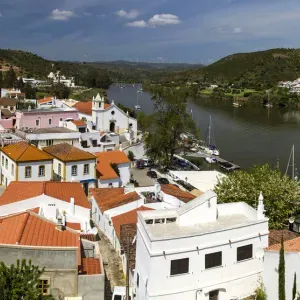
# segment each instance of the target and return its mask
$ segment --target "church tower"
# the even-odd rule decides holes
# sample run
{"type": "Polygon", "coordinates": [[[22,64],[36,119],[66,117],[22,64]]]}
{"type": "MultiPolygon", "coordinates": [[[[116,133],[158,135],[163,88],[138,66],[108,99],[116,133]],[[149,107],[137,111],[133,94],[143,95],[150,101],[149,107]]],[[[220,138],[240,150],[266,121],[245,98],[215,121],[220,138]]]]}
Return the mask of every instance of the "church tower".
{"type": "Polygon", "coordinates": [[[104,97],[101,97],[99,93],[98,93],[96,97],[93,97],[92,102],[92,118],[93,122],[96,126],[96,130],[100,130],[99,131],[103,130],[102,126],[104,115],[104,97]]]}

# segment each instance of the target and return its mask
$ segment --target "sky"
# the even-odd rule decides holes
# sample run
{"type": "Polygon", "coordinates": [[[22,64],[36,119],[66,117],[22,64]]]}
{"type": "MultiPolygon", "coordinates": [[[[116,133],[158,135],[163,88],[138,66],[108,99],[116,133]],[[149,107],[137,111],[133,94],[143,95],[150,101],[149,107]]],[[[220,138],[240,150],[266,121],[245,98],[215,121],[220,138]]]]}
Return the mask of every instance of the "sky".
{"type": "Polygon", "coordinates": [[[0,48],[19,49],[33,52],[46,58],[56,60],[99,61],[123,60],[157,62],[185,62],[209,64],[214,62],[223,57],[234,53],[256,51],[279,47],[300,48],[299,34],[300,30],[300,0],[294,0],[112,0],[0,0],[0,48]]]}

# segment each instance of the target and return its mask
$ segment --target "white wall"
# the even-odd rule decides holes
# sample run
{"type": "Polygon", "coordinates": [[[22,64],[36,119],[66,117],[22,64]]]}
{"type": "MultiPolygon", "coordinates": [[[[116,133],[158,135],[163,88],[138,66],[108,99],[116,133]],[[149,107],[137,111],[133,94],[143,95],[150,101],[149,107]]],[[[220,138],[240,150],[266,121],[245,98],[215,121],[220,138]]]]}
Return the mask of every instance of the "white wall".
{"type": "Polygon", "coordinates": [[[47,161],[31,162],[18,163],[18,180],[21,181],[50,181],[52,178],[52,159],[51,161],[47,161]],[[25,175],[25,169],[28,165],[32,167],[32,175],[30,178],[26,178],[25,175]],[[39,177],[38,172],[40,164],[45,166],[45,176],[43,177],[39,177]]]}
{"type": "Polygon", "coordinates": [[[124,186],[130,182],[130,163],[123,163],[125,164],[120,164],[119,163],[118,168],[120,172],[121,186],[124,186]]]}
{"type": "Polygon", "coordinates": [[[1,163],[0,161],[1,167],[2,181],[2,185],[5,185],[6,183],[6,177],[7,179],[7,187],[11,181],[15,181],[17,178],[16,179],[17,173],[17,164],[6,155],[2,152],[1,153],[1,163]],[[5,162],[6,158],[8,161],[8,167],[6,170],[6,166],[5,162]],[[14,172],[12,175],[12,166],[14,166],[14,172]],[[3,163],[2,165],[2,161],[3,159],[3,163]]]}
{"type": "Polygon", "coordinates": [[[256,254],[268,245],[268,227],[267,222],[254,224],[248,226],[230,230],[222,230],[218,233],[214,232],[207,234],[182,238],[167,239],[162,241],[151,242],[139,218],[138,225],[136,263],[136,272],[139,273],[140,281],[140,287],[137,294],[139,300],[146,299],[181,300],[208,299],[208,292],[218,289],[223,289],[219,296],[219,300],[227,300],[237,297],[244,298],[252,294],[256,287],[263,270],[263,260],[256,258],[256,254]],[[189,273],[184,275],[170,276],[170,265],[172,259],[189,258],[189,273]],[[205,254],[214,253],[222,250],[222,267],[205,270],[205,254]],[[253,244],[253,259],[248,260],[241,262],[237,262],[237,247],[243,246],[249,244],[253,244]],[[203,292],[196,294],[197,290],[203,292]]]}
{"type": "Polygon", "coordinates": [[[120,178],[116,178],[114,179],[102,180],[98,179],[98,187],[101,188],[116,187],[120,187],[121,185],[120,178]],[[111,184],[113,185],[110,185],[111,184]]]}
{"type": "Polygon", "coordinates": [[[93,160],[81,161],[71,162],[67,162],[66,165],[66,181],[72,181],[72,179],[76,182],[81,182],[79,181],[85,180],[96,179],[95,176],[95,170],[96,162],[96,158],[93,160]],[[72,176],[72,166],[75,165],[77,166],[77,176],[72,176]],[[89,165],[89,174],[85,175],[84,174],[84,165],[87,164],[89,165]]]}
{"type": "MultiPolygon", "coordinates": [[[[274,299],[278,299],[278,275],[279,255],[279,251],[265,251],[264,262],[264,268],[263,281],[266,289],[267,295],[270,300],[274,299]]],[[[294,278],[295,271],[297,275],[297,291],[300,291],[300,257],[299,252],[285,252],[285,282],[286,290],[285,288],[286,296],[286,300],[292,300],[292,293],[294,278]]]]}

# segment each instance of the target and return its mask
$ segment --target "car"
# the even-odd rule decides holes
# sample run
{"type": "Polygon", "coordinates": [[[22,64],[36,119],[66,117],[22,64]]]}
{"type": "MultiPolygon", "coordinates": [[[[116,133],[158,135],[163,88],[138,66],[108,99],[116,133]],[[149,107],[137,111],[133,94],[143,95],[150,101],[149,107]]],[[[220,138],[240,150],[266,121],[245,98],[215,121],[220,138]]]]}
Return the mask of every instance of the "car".
{"type": "Polygon", "coordinates": [[[151,178],[155,178],[156,180],[157,176],[157,173],[154,171],[148,171],[147,173],[147,177],[148,176],[151,178]]]}
{"type": "Polygon", "coordinates": [[[169,183],[168,179],[164,178],[161,178],[157,179],[157,182],[160,184],[169,184],[169,183]]]}
{"type": "Polygon", "coordinates": [[[145,167],[144,161],[141,159],[139,160],[137,160],[136,163],[136,167],[139,169],[144,169],[145,167]]]}
{"type": "Polygon", "coordinates": [[[146,158],[144,160],[143,158],[144,164],[144,166],[147,167],[152,167],[154,165],[154,161],[150,159],[146,158]]]}

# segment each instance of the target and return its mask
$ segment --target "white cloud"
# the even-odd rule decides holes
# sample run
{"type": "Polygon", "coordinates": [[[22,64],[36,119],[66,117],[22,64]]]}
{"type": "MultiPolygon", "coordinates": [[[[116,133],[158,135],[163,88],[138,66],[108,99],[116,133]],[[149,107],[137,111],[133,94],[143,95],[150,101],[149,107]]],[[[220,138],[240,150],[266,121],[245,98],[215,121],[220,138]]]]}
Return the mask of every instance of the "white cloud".
{"type": "Polygon", "coordinates": [[[0,17],[3,17],[3,15],[0,11],[0,17]]]}
{"type": "Polygon", "coordinates": [[[50,19],[60,21],[66,21],[73,17],[75,17],[75,13],[72,11],[62,10],[56,9],[54,10],[53,10],[50,16],[50,19]]]}
{"type": "Polygon", "coordinates": [[[241,33],[243,32],[243,29],[238,27],[236,29],[235,27],[233,31],[235,32],[233,33],[238,33],[236,34],[241,33]]]}
{"type": "Polygon", "coordinates": [[[117,15],[120,17],[128,19],[133,19],[137,18],[140,14],[139,10],[133,9],[129,11],[128,12],[124,10],[120,10],[116,12],[116,16],[117,15]]]}
{"type": "Polygon", "coordinates": [[[156,14],[151,18],[149,19],[148,23],[150,26],[157,27],[155,26],[173,25],[180,24],[181,22],[181,21],[178,16],[170,14],[156,14]]]}
{"type": "Polygon", "coordinates": [[[130,27],[134,27],[143,28],[148,27],[148,24],[143,20],[138,20],[140,21],[136,21],[125,24],[130,27]]]}
{"type": "Polygon", "coordinates": [[[85,12],[84,11],[83,16],[92,16],[92,14],[87,12],[85,12]]]}

